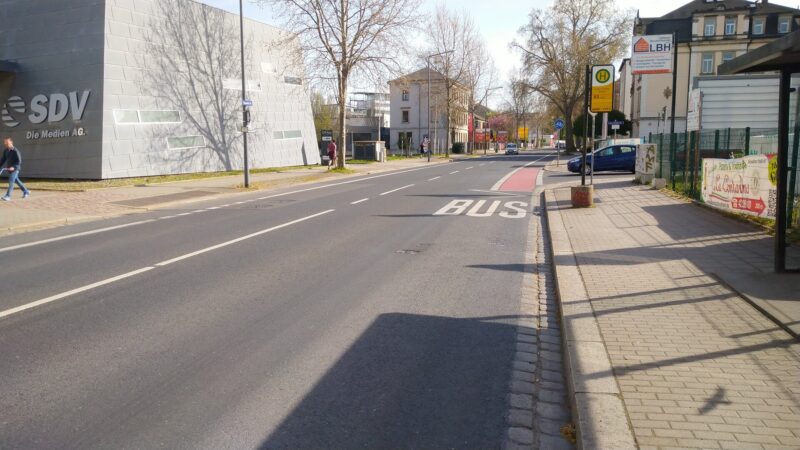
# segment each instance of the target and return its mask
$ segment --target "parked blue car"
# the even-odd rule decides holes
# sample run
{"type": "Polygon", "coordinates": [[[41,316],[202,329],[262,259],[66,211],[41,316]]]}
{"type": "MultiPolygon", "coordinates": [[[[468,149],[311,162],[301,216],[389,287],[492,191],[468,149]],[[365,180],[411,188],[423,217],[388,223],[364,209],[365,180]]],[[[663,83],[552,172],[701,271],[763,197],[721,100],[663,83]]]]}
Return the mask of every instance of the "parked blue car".
{"type": "MultiPolygon", "coordinates": [[[[599,149],[594,152],[594,164],[592,167],[592,161],[591,154],[587,154],[586,169],[586,173],[589,174],[593,171],[620,171],[635,172],[636,154],[636,146],[632,145],[615,145],[599,149]]],[[[569,171],[575,173],[581,173],[581,168],[582,158],[578,157],[568,160],[567,167],[569,171]]]]}

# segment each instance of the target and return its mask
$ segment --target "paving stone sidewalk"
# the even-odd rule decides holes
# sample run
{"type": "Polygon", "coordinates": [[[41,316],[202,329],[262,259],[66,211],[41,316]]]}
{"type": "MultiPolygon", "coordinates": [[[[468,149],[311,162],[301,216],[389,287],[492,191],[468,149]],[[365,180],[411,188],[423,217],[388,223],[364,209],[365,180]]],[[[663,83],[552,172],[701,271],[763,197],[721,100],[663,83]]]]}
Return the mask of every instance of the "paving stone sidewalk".
{"type": "MultiPolygon", "coordinates": [[[[758,229],[644,187],[631,185],[629,179],[596,177],[596,208],[575,210],[569,206],[569,188],[554,190],[556,202],[547,205],[549,214],[560,214],[578,265],[583,282],[599,327],[637,444],[643,449],[688,448],[755,449],[800,449],[800,344],[735,293],[716,274],[771,270],[772,240],[758,229]]],[[[595,373],[588,376],[605,377],[609,373],[595,373]]]]}

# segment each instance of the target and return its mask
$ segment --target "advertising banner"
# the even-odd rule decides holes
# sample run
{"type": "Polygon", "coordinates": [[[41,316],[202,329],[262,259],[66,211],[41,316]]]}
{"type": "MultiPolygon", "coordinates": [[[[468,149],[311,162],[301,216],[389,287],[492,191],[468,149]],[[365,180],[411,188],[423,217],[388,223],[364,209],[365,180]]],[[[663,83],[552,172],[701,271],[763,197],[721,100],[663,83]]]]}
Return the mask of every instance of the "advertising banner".
{"type": "Polygon", "coordinates": [[[615,69],[613,65],[592,66],[591,100],[590,103],[590,111],[596,113],[611,112],[613,109],[614,87],[614,77],[615,69]]]}
{"type": "Polygon", "coordinates": [[[478,143],[483,143],[487,141],[488,141],[489,130],[488,129],[480,128],[476,128],[474,138],[475,136],[475,142],[478,143]]]}
{"type": "Polygon", "coordinates": [[[703,174],[702,197],[706,204],[726,210],[766,218],[775,219],[777,199],[777,158],[775,154],[748,156],[736,159],[703,159],[703,174]]]}
{"type": "Polygon", "coordinates": [[[497,134],[497,142],[502,143],[507,143],[508,141],[508,132],[506,131],[499,131],[497,134]]]}
{"type": "Polygon", "coordinates": [[[632,74],[657,74],[672,73],[673,53],[674,44],[672,35],[652,35],[648,36],[634,36],[633,41],[633,47],[631,61],[632,74]]]}
{"type": "Polygon", "coordinates": [[[518,131],[517,131],[519,139],[522,141],[528,141],[529,129],[526,127],[518,127],[518,131]]]}

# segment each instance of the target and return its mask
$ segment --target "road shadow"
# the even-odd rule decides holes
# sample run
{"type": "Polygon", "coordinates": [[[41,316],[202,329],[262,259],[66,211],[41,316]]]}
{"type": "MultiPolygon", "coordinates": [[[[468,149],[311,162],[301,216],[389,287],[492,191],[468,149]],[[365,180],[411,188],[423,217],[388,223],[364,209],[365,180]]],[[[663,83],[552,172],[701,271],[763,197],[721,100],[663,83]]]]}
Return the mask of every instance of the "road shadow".
{"type": "Polygon", "coordinates": [[[398,313],[381,314],[263,443],[261,449],[367,448],[371,449],[500,448],[504,433],[507,389],[513,357],[516,326],[510,324],[518,317],[452,318],[398,313]]]}

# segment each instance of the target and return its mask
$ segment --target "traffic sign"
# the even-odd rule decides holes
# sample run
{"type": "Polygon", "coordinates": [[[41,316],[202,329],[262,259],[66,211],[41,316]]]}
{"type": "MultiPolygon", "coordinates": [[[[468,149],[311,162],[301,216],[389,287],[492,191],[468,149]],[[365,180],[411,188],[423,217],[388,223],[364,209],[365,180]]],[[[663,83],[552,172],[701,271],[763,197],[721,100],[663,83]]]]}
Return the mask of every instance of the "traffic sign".
{"type": "Polygon", "coordinates": [[[242,105],[246,107],[250,107],[253,105],[253,101],[249,99],[243,99],[242,101],[242,105]]]}
{"type": "Polygon", "coordinates": [[[612,120],[608,121],[608,124],[612,126],[622,126],[624,125],[624,121],[622,120],[612,120]]]}
{"type": "Polygon", "coordinates": [[[565,125],[564,120],[560,119],[556,119],[554,123],[554,126],[556,130],[559,130],[563,129],[565,125]]]}
{"type": "Polygon", "coordinates": [[[612,65],[599,65],[592,67],[591,94],[590,111],[596,113],[610,112],[613,110],[614,82],[615,67],[612,65]]]}
{"type": "Polygon", "coordinates": [[[333,131],[331,130],[321,130],[321,140],[324,142],[328,142],[332,141],[333,135],[333,131]]]}

